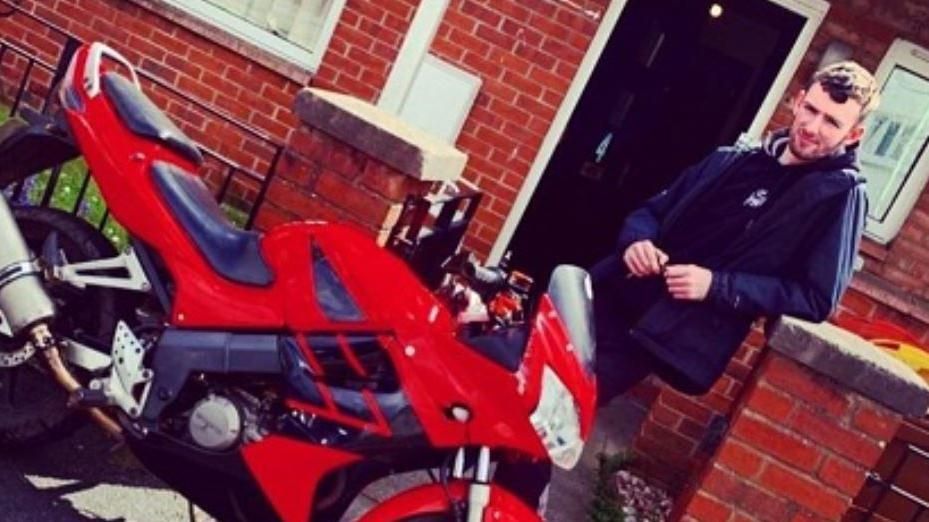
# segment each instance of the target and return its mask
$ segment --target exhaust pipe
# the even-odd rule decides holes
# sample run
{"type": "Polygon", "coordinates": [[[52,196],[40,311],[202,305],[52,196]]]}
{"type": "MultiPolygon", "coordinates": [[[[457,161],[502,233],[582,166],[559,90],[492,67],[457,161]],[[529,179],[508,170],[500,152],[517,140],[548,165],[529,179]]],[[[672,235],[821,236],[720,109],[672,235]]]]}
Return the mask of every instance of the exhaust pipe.
{"type": "MultiPolygon", "coordinates": [[[[30,342],[42,352],[55,380],[70,394],[83,388],[61,359],[58,343],[46,325],[55,315],[55,307],[42,284],[40,269],[28,248],[5,197],[0,193],[0,238],[4,242],[0,252],[0,308],[14,337],[27,330],[30,342]]],[[[120,439],[123,431],[117,422],[97,408],[91,408],[89,412],[92,418],[108,433],[120,439]]]]}
{"type": "Polygon", "coordinates": [[[0,196],[0,239],[3,243],[0,253],[0,309],[5,317],[14,336],[36,324],[47,321],[55,316],[55,307],[42,285],[41,272],[27,246],[5,197],[0,196]]]}
{"type": "MultiPolygon", "coordinates": [[[[39,324],[30,331],[30,336],[34,344],[44,356],[50,370],[56,381],[60,385],[72,396],[84,389],[80,382],[73,375],[62,360],[58,344],[45,324],[39,324]]],[[[92,406],[86,410],[93,420],[106,432],[116,440],[123,440],[123,430],[119,424],[102,410],[92,406]]]]}

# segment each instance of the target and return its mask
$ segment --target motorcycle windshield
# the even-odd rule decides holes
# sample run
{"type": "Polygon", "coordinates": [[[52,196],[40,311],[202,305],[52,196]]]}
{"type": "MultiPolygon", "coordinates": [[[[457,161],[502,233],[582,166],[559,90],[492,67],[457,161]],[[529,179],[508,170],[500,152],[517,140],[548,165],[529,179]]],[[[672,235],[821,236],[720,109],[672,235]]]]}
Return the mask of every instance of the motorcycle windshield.
{"type": "Polygon", "coordinates": [[[572,344],[575,348],[574,352],[583,366],[589,373],[593,375],[595,359],[595,334],[593,320],[593,299],[591,282],[589,274],[579,267],[567,265],[559,265],[553,272],[548,289],[548,294],[569,335],[572,344]]]}

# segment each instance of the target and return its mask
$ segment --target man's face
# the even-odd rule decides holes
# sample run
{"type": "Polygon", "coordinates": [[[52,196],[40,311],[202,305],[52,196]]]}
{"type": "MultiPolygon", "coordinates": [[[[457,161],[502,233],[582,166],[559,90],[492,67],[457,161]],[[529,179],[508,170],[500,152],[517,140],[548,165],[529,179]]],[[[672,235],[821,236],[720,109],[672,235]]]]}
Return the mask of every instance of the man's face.
{"type": "Polygon", "coordinates": [[[863,128],[859,120],[862,107],[859,103],[850,98],[843,103],[835,102],[819,83],[815,83],[809,90],[798,93],[793,110],[794,118],[790,128],[789,139],[790,152],[800,161],[811,161],[831,155],[842,147],[856,143],[862,136],[863,128]]]}

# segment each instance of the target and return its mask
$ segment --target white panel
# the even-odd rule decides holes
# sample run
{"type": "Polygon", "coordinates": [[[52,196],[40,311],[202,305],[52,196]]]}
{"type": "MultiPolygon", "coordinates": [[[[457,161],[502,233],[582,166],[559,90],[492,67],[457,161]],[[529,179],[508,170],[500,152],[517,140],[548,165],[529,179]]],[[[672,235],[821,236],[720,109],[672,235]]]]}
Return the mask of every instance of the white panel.
{"type": "Polygon", "coordinates": [[[424,58],[428,55],[428,51],[448,6],[448,0],[431,0],[421,2],[412,21],[386,83],[376,104],[383,109],[394,114],[398,113],[409,93],[410,87],[424,58]]]}
{"type": "Polygon", "coordinates": [[[480,78],[428,54],[423,60],[412,82],[404,102],[400,109],[399,115],[404,121],[449,143],[454,143],[470,111],[481,84],[480,78]]]}

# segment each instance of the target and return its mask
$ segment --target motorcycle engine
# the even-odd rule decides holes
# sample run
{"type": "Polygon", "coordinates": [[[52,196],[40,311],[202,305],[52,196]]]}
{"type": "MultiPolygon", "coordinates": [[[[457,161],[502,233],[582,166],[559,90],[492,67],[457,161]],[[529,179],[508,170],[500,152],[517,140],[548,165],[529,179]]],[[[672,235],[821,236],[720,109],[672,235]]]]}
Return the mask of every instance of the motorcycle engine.
{"type": "Polygon", "coordinates": [[[204,448],[215,451],[227,450],[237,444],[241,439],[243,428],[243,415],[239,407],[230,399],[216,395],[210,395],[195,404],[188,419],[188,432],[195,443],[204,448]]]}

